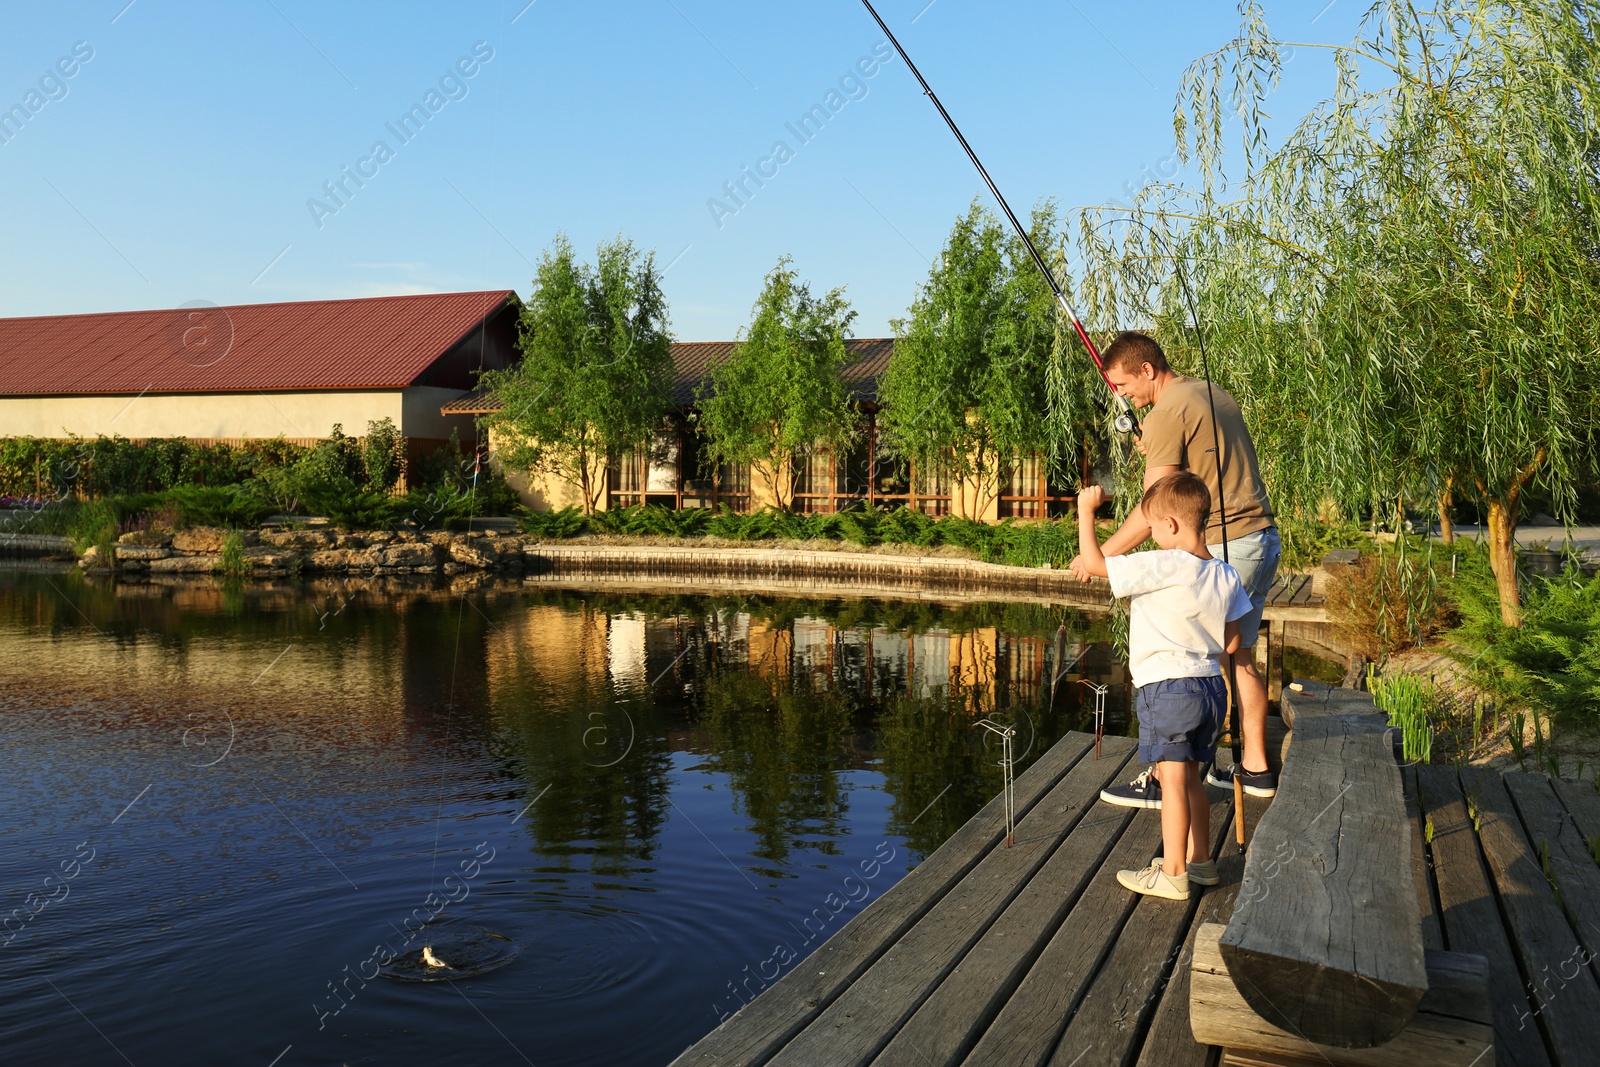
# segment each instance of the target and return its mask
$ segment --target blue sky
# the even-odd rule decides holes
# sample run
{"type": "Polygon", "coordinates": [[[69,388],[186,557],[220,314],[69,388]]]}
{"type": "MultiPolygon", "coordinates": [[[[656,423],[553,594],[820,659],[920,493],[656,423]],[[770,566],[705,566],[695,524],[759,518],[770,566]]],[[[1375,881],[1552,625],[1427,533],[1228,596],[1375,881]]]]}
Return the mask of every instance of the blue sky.
{"type": "MultiPolygon", "coordinates": [[[[559,230],[585,255],[619,231],[659,255],[678,338],[727,339],[746,321],[764,273],[786,252],[817,290],[843,284],[858,311],[857,336],[882,336],[904,311],[954,219],[981,188],[980,179],[900,61],[870,62],[883,37],[857,0],[769,3],[698,0],[314,3],[310,0],[99,0],[8,7],[0,50],[0,108],[33,104],[24,122],[0,127],[0,192],[7,206],[0,316],[28,315],[497,288],[528,292],[535,261],[559,230]],[[815,104],[838,108],[804,143],[792,129],[815,104]],[[772,175],[734,200],[723,190],[748,168],[772,175]],[[393,130],[416,103],[427,121],[393,130]]],[[[877,5],[1020,213],[1044,195],[1068,207],[1114,199],[1172,151],[1173,96],[1186,63],[1231,38],[1239,22],[1232,3],[883,1],[877,5]]],[[[1285,40],[1347,41],[1364,4],[1266,2],[1269,25],[1285,40]]],[[[1292,118],[1330,90],[1330,65],[1304,49],[1289,66],[1274,114],[1292,118]]]]}

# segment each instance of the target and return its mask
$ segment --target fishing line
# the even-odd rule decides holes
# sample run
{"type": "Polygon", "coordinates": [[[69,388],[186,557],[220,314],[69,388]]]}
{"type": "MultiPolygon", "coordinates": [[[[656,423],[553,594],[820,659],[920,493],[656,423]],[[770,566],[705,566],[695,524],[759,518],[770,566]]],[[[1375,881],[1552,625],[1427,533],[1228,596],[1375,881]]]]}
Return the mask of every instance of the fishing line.
{"type": "Polygon", "coordinates": [[[1139,426],[1131,404],[1117,392],[1107,376],[1101,355],[1070,303],[1062,287],[984,166],[930,86],[869,0],[861,0],[919,83],[978,171],[1012,227],[1023,242],[1035,264],[1050,286],[1059,309],[1065,314],[1077,335],[1093,360],[1100,375],[1118,408],[1114,422],[1117,432],[1139,434],[1139,426]]]}
{"type": "MultiPolygon", "coordinates": [[[[1127,222],[1141,227],[1159,242],[1171,262],[1194,324],[1195,336],[1200,353],[1211,419],[1214,451],[1217,457],[1217,489],[1216,502],[1223,561],[1231,566],[1229,558],[1225,496],[1223,479],[1225,455],[1221,448],[1220,433],[1216,417],[1213,385],[1204,340],[1204,331],[1195,298],[1180,257],[1176,256],[1166,236],[1142,220],[1131,215],[1121,219],[1109,219],[1094,228],[1093,233],[1118,222],[1127,222]]],[[[1238,695],[1237,674],[1234,654],[1227,653],[1230,682],[1230,731],[1238,849],[1245,852],[1246,842],[1243,806],[1241,709],[1238,695]]]]}

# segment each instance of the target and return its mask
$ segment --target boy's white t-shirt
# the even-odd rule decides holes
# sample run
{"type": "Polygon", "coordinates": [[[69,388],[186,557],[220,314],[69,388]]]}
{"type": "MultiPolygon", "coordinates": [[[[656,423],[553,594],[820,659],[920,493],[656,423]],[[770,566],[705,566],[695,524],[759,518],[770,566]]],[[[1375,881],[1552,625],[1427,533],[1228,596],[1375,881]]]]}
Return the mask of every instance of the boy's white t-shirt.
{"type": "Polygon", "coordinates": [[[1223,653],[1225,624],[1249,613],[1253,605],[1233,567],[1216,558],[1205,560],[1179,548],[1106,557],[1106,566],[1114,597],[1132,597],[1130,629],[1130,672],[1134,685],[1140,687],[1165,679],[1221,676],[1220,657],[1223,653]]]}

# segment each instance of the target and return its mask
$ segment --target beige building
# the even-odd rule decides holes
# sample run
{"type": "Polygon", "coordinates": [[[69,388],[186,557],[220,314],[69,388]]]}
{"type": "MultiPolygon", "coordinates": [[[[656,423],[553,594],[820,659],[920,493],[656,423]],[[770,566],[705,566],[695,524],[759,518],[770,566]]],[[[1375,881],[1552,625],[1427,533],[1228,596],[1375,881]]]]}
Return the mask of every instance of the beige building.
{"type": "MultiPolygon", "coordinates": [[[[993,522],[1006,517],[1042,518],[1068,511],[1073,491],[1050,485],[1036,456],[1016,463],[981,508],[976,506],[978,494],[942,475],[922,476],[903,461],[880,451],[876,386],[893,353],[894,339],[848,339],[850,358],[842,373],[861,415],[861,433],[856,447],[848,454],[822,450],[798,457],[793,508],[804,513],[832,513],[854,506],[911,507],[935,516],[952,514],[993,522]]],[[[675,509],[728,506],[737,511],[756,511],[777,501],[773,487],[747,466],[721,468],[713,475],[701,468],[698,436],[690,425],[694,398],[713,365],[731,356],[735,342],[697,342],[672,345],[674,412],[651,448],[613,459],[606,473],[606,488],[599,505],[602,509],[652,503],[675,509]]],[[[562,479],[506,470],[506,477],[526,505],[539,511],[583,506],[580,488],[562,479]]],[[[442,406],[441,414],[452,417],[485,415],[500,409],[495,397],[476,391],[442,406]]],[[[491,431],[488,443],[493,462],[497,434],[491,431]]]]}
{"type": "Polygon", "coordinates": [[[464,442],[474,441],[473,419],[440,411],[442,406],[473,388],[477,370],[509,366],[516,354],[516,296],[511,290],[235,306],[199,305],[167,310],[0,319],[0,436],[170,438],[207,442],[283,437],[306,445],[328,437],[336,424],[358,437],[370,421],[390,418],[414,450],[435,447],[456,430],[464,442]]]}

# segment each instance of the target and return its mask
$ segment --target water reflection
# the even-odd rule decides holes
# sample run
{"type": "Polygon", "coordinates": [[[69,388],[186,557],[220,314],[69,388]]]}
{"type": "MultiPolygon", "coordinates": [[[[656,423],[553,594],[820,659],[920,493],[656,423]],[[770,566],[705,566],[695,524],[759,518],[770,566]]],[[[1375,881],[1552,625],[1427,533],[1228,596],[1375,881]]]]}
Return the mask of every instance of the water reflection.
{"type": "Polygon", "coordinates": [[[978,718],[1015,723],[1024,766],[1090,716],[1085,677],[1113,685],[1111,730],[1126,731],[1126,680],[1103,622],[1062,607],[576,593],[492,583],[458,587],[358,580],[246,586],[219,582],[106,583],[64,573],[0,575],[0,736],[16,759],[0,807],[0,890],[20,905],[36,878],[94,830],[101,853],[74,885],[71,905],[43,914],[10,945],[0,1032],[16,1062],[70,1061],[81,1021],[58,993],[67,993],[136,1062],[269,1062],[292,1043],[286,1063],[433,1062],[661,1063],[708,1030],[934,849],[1001,787],[998,754],[978,718]],[[457,986],[400,988],[361,978],[363,964],[469,860],[494,854],[437,918],[481,925],[516,939],[523,951],[511,966],[457,986]],[[198,1023],[246,1002],[253,1013],[220,1030],[198,1023]],[[139,950],[141,982],[125,981],[125,959],[139,950]],[[126,818],[117,811],[148,784],[126,818]]]}

